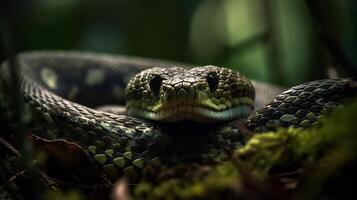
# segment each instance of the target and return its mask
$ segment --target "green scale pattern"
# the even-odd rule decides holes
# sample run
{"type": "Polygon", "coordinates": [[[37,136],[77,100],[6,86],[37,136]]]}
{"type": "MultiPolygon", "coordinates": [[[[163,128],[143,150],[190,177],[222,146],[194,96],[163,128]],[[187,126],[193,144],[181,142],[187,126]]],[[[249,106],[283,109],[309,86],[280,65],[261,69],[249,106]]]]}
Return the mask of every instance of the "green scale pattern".
{"type": "MultiPolygon", "coordinates": [[[[76,103],[65,99],[70,84],[84,78],[80,75],[93,68],[105,69],[108,74],[118,74],[118,78],[127,80],[116,86],[123,89],[132,76],[139,71],[155,66],[178,66],[178,64],[164,61],[139,58],[109,56],[101,54],[92,54],[76,52],[32,52],[32,53],[19,54],[21,89],[26,105],[28,124],[28,132],[48,140],[61,139],[77,144],[84,150],[89,160],[102,172],[111,177],[117,177],[124,173],[135,174],[142,174],[144,168],[149,165],[158,168],[162,168],[185,163],[216,163],[228,159],[228,152],[243,145],[247,135],[240,130],[236,121],[222,124],[198,126],[199,125],[167,124],[156,123],[134,117],[109,113],[93,109],[94,105],[86,106],[82,105],[80,100],[76,103]],[[53,89],[40,80],[38,75],[41,70],[40,66],[44,66],[54,71],[58,78],[57,87],[53,89]],[[69,72],[74,68],[73,74],[69,72]]],[[[294,87],[279,95],[269,104],[253,113],[246,119],[245,124],[248,130],[259,132],[292,125],[299,127],[308,127],[316,123],[316,120],[338,108],[347,99],[356,95],[356,83],[348,79],[334,79],[310,82],[294,87]]],[[[11,129],[16,126],[14,116],[14,107],[11,94],[13,82],[9,74],[9,62],[4,62],[0,70],[0,104],[2,124],[9,124],[11,129]]],[[[79,93],[84,92],[91,94],[94,100],[97,95],[88,86],[85,91],[80,90],[79,93]]],[[[269,90],[264,90],[267,92],[256,94],[256,96],[269,94],[269,90]]],[[[108,81],[104,85],[112,89],[108,81]]],[[[109,77],[103,76],[105,81],[109,77]]],[[[5,134],[6,138],[11,136],[5,134]]],[[[123,98],[118,101],[123,102],[123,98]]]]}

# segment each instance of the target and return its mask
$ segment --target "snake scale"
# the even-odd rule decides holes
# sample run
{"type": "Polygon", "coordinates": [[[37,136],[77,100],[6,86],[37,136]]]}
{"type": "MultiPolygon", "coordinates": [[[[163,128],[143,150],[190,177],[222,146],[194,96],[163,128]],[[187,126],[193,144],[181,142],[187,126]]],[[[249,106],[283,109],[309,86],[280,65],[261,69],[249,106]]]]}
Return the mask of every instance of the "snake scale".
{"type": "MultiPolygon", "coordinates": [[[[240,74],[229,69],[212,66],[194,67],[179,63],[158,60],[93,53],[53,51],[24,52],[15,57],[18,64],[21,87],[21,93],[24,97],[26,112],[29,116],[28,131],[47,141],[54,141],[59,138],[72,143],[83,149],[91,163],[95,163],[96,169],[110,177],[116,177],[126,173],[140,174],[146,166],[161,168],[188,162],[220,162],[229,156],[225,152],[239,147],[248,136],[239,129],[242,124],[250,132],[258,133],[292,125],[303,128],[318,125],[320,119],[342,106],[345,101],[356,94],[355,82],[349,79],[326,79],[301,84],[285,91],[277,87],[249,80],[240,74]],[[101,105],[124,104],[127,102],[127,114],[114,113],[93,109],[101,105]],[[179,122],[187,119],[192,119],[188,121],[179,122]],[[256,110],[252,110],[255,104],[256,110]]],[[[13,108],[11,97],[12,83],[9,60],[1,64],[0,87],[0,99],[1,119],[9,124],[16,119],[11,119],[13,108]]]]}

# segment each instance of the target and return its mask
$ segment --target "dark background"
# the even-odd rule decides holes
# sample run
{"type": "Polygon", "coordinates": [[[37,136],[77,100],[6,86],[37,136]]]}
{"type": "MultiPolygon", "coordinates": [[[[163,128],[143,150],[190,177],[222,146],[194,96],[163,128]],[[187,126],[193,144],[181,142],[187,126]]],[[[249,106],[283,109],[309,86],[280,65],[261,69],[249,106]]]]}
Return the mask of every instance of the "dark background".
{"type": "Polygon", "coordinates": [[[357,61],[357,1],[352,0],[243,0],[91,0],[8,0],[1,3],[1,16],[0,23],[1,37],[0,56],[1,60],[19,51],[46,49],[72,49],[159,58],[197,64],[212,64],[237,69],[251,78],[282,85],[289,86],[310,80],[336,76],[336,72],[341,76],[355,77],[357,61]]]}

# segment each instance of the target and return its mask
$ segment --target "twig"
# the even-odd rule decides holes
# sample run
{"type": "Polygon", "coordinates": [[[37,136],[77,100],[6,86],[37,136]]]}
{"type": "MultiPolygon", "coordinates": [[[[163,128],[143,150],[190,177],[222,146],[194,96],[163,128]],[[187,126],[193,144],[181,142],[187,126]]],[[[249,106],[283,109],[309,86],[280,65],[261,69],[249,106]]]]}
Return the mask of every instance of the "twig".
{"type": "Polygon", "coordinates": [[[22,158],[22,155],[16,150],[18,149],[15,149],[12,145],[2,138],[0,136],[0,145],[1,145],[11,152],[12,153],[21,158],[22,158]]]}
{"type": "Polygon", "coordinates": [[[1,36],[7,39],[1,38],[6,42],[3,47],[6,55],[9,59],[8,60],[8,64],[11,80],[12,81],[11,90],[9,94],[11,97],[13,105],[13,109],[14,116],[17,121],[17,127],[13,130],[18,144],[19,153],[23,156],[21,164],[25,170],[26,168],[28,173],[31,178],[29,183],[24,194],[28,195],[28,198],[40,199],[40,181],[36,174],[36,170],[32,167],[31,163],[33,158],[32,149],[30,143],[26,137],[26,129],[27,123],[25,116],[25,109],[23,98],[21,91],[21,85],[19,75],[19,61],[15,54],[22,50],[20,46],[21,42],[21,37],[19,37],[19,31],[17,30],[18,20],[18,15],[23,12],[18,11],[21,8],[20,1],[16,0],[5,0],[0,3],[2,3],[0,13],[4,27],[3,33],[5,33],[1,36]]]}

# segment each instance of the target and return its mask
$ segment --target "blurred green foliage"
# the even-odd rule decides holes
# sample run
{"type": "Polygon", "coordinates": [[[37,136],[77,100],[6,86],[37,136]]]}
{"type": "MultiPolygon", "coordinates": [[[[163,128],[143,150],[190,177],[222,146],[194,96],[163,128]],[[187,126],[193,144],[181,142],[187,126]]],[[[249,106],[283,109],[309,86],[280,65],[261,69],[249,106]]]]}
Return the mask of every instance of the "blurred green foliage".
{"type": "MultiPolygon", "coordinates": [[[[316,27],[305,1],[295,0],[158,0],[151,1],[139,0],[108,0],[104,1],[84,0],[29,0],[25,1],[15,0],[15,23],[1,19],[2,40],[5,47],[10,42],[6,34],[13,34],[6,29],[13,29],[17,32],[14,40],[19,44],[17,51],[41,49],[74,49],[133,55],[174,60],[197,64],[212,64],[234,68],[252,78],[289,86],[309,80],[326,77],[326,68],[331,67],[338,68],[340,76],[350,76],[343,67],[338,67],[339,63],[333,59],[319,39],[316,33],[316,27]]],[[[353,0],[322,0],[315,1],[318,6],[318,14],[326,25],[326,30],[342,47],[343,51],[356,67],[357,63],[357,24],[355,20],[357,16],[357,3],[353,0]]],[[[6,50],[0,58],[7,57],[6,50]]]]}

